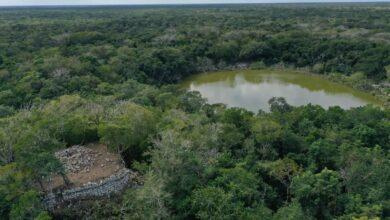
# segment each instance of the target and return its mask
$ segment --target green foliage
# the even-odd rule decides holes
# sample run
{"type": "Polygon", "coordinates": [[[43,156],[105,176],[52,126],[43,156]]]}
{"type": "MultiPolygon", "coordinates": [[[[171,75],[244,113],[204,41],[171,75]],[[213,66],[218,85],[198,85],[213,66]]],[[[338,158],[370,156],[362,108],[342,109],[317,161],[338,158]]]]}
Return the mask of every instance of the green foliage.
{"type": "Polygon", "coordinates": [[[278,220],[293,220],[306,219],[310,219],[310,217],[305,214],[300,205],[298,202],[293,202],[286,206],[282,207],[279,209],[277,211],[274,215],[273,219],[278,220]]]}
{"type": "Polygon", "coordinates": [[[292,193],[298,200],[304,209],[310,213],[317,218],[327,219],[336,214],[342,208],[338,202],[341,191],[341,183],[339,175],[337,172],[326,169],[317,174],[314,174],[310,172],[306,172],[301,175],[294,178],[292,184],[292,193]]]}
{"type": "Polygon", "coordinates": [[[35,220],[50,220],[52,219],[49,213],[44,211],[42,212],[36,217],[35,216],[35,220]]]}
{"type": "Polygon", "coordinates": [[[309,160],[310,162],[316,164],[312,167],[317,167],[318,171],[320,171],[325,168],[333,169],[337,166],[335,164],[338,159],[337,157],[338,155],[337,145],[336,147],[335,144],[328,142],[330,141],[321,140],[321,139],[312,143],[310,147],[309,148],[308,157],[309,155],[309,160]]]}
{"type": "Polygon", "coordinates": [[[30,187],[29,185],[31,181],[29,174],[23,171],[16,166],[16,164],[9,164],[4,166],[0,167],[0,215],[6,219],[36,219],[34,218],[43,219],[51,219],[48,214],[48,213],[44,211],[44,208],[41,203],[39,193],[33,189],[29,189],[30,187]]]}
{"type": "Polygon", "coordinates": [[[147,137],[154,133],[154,124],[155,118],[152,112],[143,107],[130,102],[118,103],[113,109],[111,113],[99,126],[99,135],[103,143],[107,144],[109,148],[119,153],[122,153],[126,151],[134,158],[140,157],[145,149],[147,141],[147,137]]]}
{"type": "Polygon", "coordinates": [[[0,169],[0,212],[1,216],[8,216],[11,209],[12,204],[16,202],[18,198],[22,195],[26,189],[28,182],[28,174],[24,173],[17,169],[16,164],[6,164],[8,165],[1,166],[0,169]]]}
{"type": "Polygon", "coordinates": [[[43,114],[39,116],[43,119],[37,125],[41,127],[49,128],[53,134],[55,134],[57,138],[63,141],[68,145],[81,144],[98,140],[97,129],[98,124],[102,117],[102,106],[88,101],[76,95],[72,96],[63,96],[58,99],[54,100],[47,104],[43,110],[43,114]]]}
{"type": "Polygon", "coordinates": [[[292,179],[296,176],[301,172],[300,168],[296,163],[295,161],[288,158],[284,158],[284,159],[271,162],[263,164],[261,165],[268,171],[268,175],[273,178],[280,182],[282,184],[286,191],[286,200],[288,201],[290,197],[290,185],[292,181],[292,179]]]}
{"type": "Polygon", "coordinates": [[[16,159],[20,168],[30,173],[31,177],[38,183],[43,191],[43,187],[42,180],[54,174],[65,174],[64,169],[62,165],[57,158],[55,158],[53,153],[54,151],[63,147],[63,144],[59,142],[44,131],[35,133],[29,134],[22,138],[21,142],[17,146],[16,155],[16,159]]]}
{"type": "Polygon", "coordinates": [[[243,201],[247,204],[251,204],[259,199],[260,195],[257,188],[260,185],[261,179],[254,174],[241,167],[239,165],[235,167],[228,169],[221,169],[219,172],[219,176],[213,181],[213,185],[224,188],[228,192],[232,193],[232,199],[236,201],[243,201]]]}
{"type": "Polygon", "coordinates": [[[252,119],[253,113],[247,110],[240,108],[230,108],[223,112],[222,116],[221,121],[225,123],[232,124],[244,134],[248,134],[250,129],[250,122],[252,119]]]}
{"type": "Polygon", "coordinates": [[[270,109],[272,112],[276,112],[285,113],[291,110],[293,108],[288,104],[287,104],[286,100],[282,97],[274,97],[269,100],[270,109]]]}
{"type": "MultiPolygon", "coordinates": [[[[242,48],[240,52],[240,58],[247,60],[254,60],[264,58],[266,57],[268,52],[270,52],[271,47],[264,42],[258,42],[254,40],[249,42],[245,45],[242,48]]],[[[264,63],[261,61],[253,64],[254,69],[259,69],[264,68],[264,63]]]]}
{"type": "Polygon", "coordinates": [[[271,144],[276,142],[281,139],[282,135],[283,135],[282,126],[278,123],[274,121],[267,118],[259,117],[253,122],[251,129],[251,131],[253,134],[257,143],[262,144],[271,144]]]}
{"type": "Polygon", "coordinates": [[[172,195],[164,191],[164,184],[161,179],[160,179],[152,173],[148,173],[145,177],[145,181],[143,187],[138,189],[130,189],[126,194],[124,199],[125,215],[125,219],[168,219],[170,215],[167,203],[172,195]]]}
{"type": "Polygon", "coordinates": [[[239,108],[228,108],[223,104],[208,104],[197,91],[186,91],[170,83],[175,83],[194,73],[250,64],[250,68],[259,69],[269,66],[305,68],[367,91],[383,91],[389,76],[390,48],[386,37],[390,26],[388,4],[376,3],[372,4],[300,5],[277,6],[271,5],[240,5],[160,7],[107,7],[36,9],[30,8],[0,9],[1,28],[0,37],[0,219],[49,219],[53,218],[74,219],[78,218],[109,219],[114,218],[137,219],[386,219],[389,215],[389,198],[390,166],[389,162],[390,136],[389,109],[368,106],[345,110],[335,106],[327,109],[312,105],[297,107],[290,106],[282,97],[270,99],[270,112],[255,113],[239,108]],[[76,144],[86,144],[91,142],[101,142],[121,155],[127,165],[140,172],[140,186],[129,190],[122,196],[79,202],[76,210],[66,207],[53,213],[46,212],[41,202],[44,182],[54,175],[66,176],[64,167],[54,156],[54,151],[76,144]]]}
{"type": "Polygon", "coordinates": [[[192,209],[198,219],[234,219],[238,217],[238,213],[240,208],[242,209],[242,204],[233,204],[233,197],[231,194],[224,192],[221,188],[215,187],[208,187],[204,188],[194,191],[192,198],[192,209]]]}
{"type": "Polygon", "coordinates": [[[0,44],[0,96],[0,104],[18,108],[38,98],[50,99],[66,94],[97,94],[112,93],[113,88],[107,84],[120,83],[130,79],[145,83],[163,84],[177,82],[192,73],[225,67],[240,62],[253,63],[252,67],[257,68],[280,63],[297,67],[308,67],[319,73],[340,73],[346,76],[360,72],[358,76],[351,77],[351,82],[370,80],[382,81],[388,77],[386,68],[390,65],[389,55],[390,47],[379,36],[388,30],[387,11],[372,6],[368,11],[356,4],[350,7],[340,6],[319,7],[305,6],[277,7],[271,6],[243,6],[223,6],[223,10],[210,7],[194,8],[186,7],[181,10],[168,7],[154,9],[148,20],[144,20],[145,14],[149,14],[148,8],[109,8],[102,10],[97,8],[71,9],[60,9],[55,19],[50,17],[51,10],[44,11],[25,9],[12,10],[0,16],[4,23],[0,44]],[[367,30],[364,35],[349,35],[354,30],[367,30]],[[19,15],[30,16],[34,21],[28,22],[19,15]],[[329,17],[335,18],[331,22],[327,21],[329,17]],[[374,18],[372,14],[379,16],[374,18]]]}
{"type": "Polygon", "coordinates": [[[389,170],[389,156],[384,153],[382,148],[378,146],[374,148],[368,148],[350,149],[345,151],[342,161],[343,176],[348,192],[361,195],[364,200],[372,202],[382,200],[388,197],[388,183],[390,179],[389,170]],[[370,186],[372,187],[365,187],[370,186]]]}
{"type": "Polygon", "coordinates": [[[69,36],[68,43],[69,44],[92,44],[101,39],[103,39],[103,35],[97,32],[77,32],[69,36]]]}
{"type": "Polygon", "coordinates": [[[266,67],[266,66],[263,61],[258,61],[260,62],[255,62],[250,65],[250,68],[255,70],[259,70],[267,68],[266,67]]]}
{"type": "Polygon", "coordinates": [[[11,107],[10,106],[0,105],[0,118],[12,115],[13,114],[15,110],[11,107]]]}
{"type": "Polygon", "coordinates": [[[202,98],[199,92],[195,91],[194,91],[183,94],[179,98],[179,107],[188,112],[192,113],[197,112],[199,111],[201,106],[205,104],[205,99],[202,98]]]}
{"type": "Polygon", "coordinates": [[[13,220],[34,219],[52,219],[47,216],[47,213],[43,211],[43,208],[40,202],[39,194],[37,192],[33,191],[27,191],[19,198],[18,202],[12,205],[10,213],[10,219],[13,220]]]}

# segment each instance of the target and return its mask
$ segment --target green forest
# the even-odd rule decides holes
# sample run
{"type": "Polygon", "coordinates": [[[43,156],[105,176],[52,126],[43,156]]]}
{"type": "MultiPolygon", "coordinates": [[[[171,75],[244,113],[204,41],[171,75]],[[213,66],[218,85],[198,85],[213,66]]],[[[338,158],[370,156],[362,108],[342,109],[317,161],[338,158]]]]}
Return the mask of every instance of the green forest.
{"type": "Polygon", "coordinates": [[[274,4],[240,5],[47,7],[0,7],[0,219],[22,220],[27,219],[45,220],[54,219],[263,219],[267,220],[334,219],[390,219],[390,23],[390,3],[370,3],[352,4],[335,4],[274,4]],[[230,108],[223,104],[211,104],[196,91],[188,91],[176,85],[186,77],[198,73],[227,69],[242,62],[253,68],[284,68],[308,71],[375,95],[385,103],[382,107],[370,105],[348,109],[336,106],[325,109],[318,105],[292,106],[282,96],[269,99],[270,112],[252,112],[242,108],[230,108]],[[76,145],[84,145],[89,143],[101,143],[122,157],[127,167],[140,174],[140,186],[127,188],[123,193],[107,198],[91,199],[53,211],[46,208],[42,201],[45,191],[41,185],[54,175],[67,176],[63,164],[54,156],[54,152],[76,145]]]}

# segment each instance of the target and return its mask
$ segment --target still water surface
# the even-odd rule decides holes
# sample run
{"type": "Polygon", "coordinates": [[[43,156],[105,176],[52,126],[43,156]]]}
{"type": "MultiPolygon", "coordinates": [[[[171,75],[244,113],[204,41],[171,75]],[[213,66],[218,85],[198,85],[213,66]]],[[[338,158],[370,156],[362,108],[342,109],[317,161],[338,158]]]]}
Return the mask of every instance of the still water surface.
{"type": "Polygon", "coordinates": [[[256,113],[260,108],[265,111],[269,111],[268,100],[274,97],[285,97],[288,103],[295,106],[305,105],[310,103],[323,106],[325,108],[332,106],[340,106],[345,109],[353,107],[363,106],[367,104],[382,105],[376,98],[369,94],[361,92],[346,86],[331,82],[319,76],[291,71],[271,70],[239,70],[237,71],[224,71],[194,75],[186,79],[182,84],[183,87],[200,92],[204,98],[207,98],[209,103],[223,103],[230,107],[243,107],[256,113]]]}

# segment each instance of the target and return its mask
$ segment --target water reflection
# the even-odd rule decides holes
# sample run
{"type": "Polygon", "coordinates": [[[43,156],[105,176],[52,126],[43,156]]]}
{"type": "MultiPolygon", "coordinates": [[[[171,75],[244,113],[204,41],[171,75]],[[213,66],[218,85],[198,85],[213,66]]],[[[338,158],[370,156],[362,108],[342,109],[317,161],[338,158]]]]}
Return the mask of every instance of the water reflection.
{"type": "Polygon", "coordinates": [[[288,103],[295,106],[305,105],[310,103],[323,106],[325,108],[332,106],[340,106],[345,109],[361,106],[368,104],[380,104],[372,95],[357,91],[348,87],[331,82],[317,76],[309,75],[288,71],[267,70],[257,71],[251,71],[236,71],[220,72],[196,75],[183,82],[183,86],[191,90],[195,90],[201,92],[202,96],[208,99],[209,103],[222,103],[226,104],[230,107],[243,107],[249,110],[256,112],[260,109],[269,111],[268,100],[273,97],[285,97],[288,103]]]}

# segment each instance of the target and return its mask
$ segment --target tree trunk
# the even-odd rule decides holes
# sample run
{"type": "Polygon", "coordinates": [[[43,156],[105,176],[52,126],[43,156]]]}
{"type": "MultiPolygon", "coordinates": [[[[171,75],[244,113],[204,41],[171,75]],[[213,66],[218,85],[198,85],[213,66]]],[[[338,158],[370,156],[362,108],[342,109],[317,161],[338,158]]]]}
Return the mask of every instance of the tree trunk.
{"type": "Polygon", "coordinates": [[[47,192],[46,191],[41,180],[42,179],[37,178],[37,181],[40,186],[40,187],[43,192],[47,192]]]}
{"type": "Polygon", "coordinates": [[[66,186],[69,186],[71,183],[69,179],[65,173],[60,173],[60,175],[61,175],[66,186]]]}

